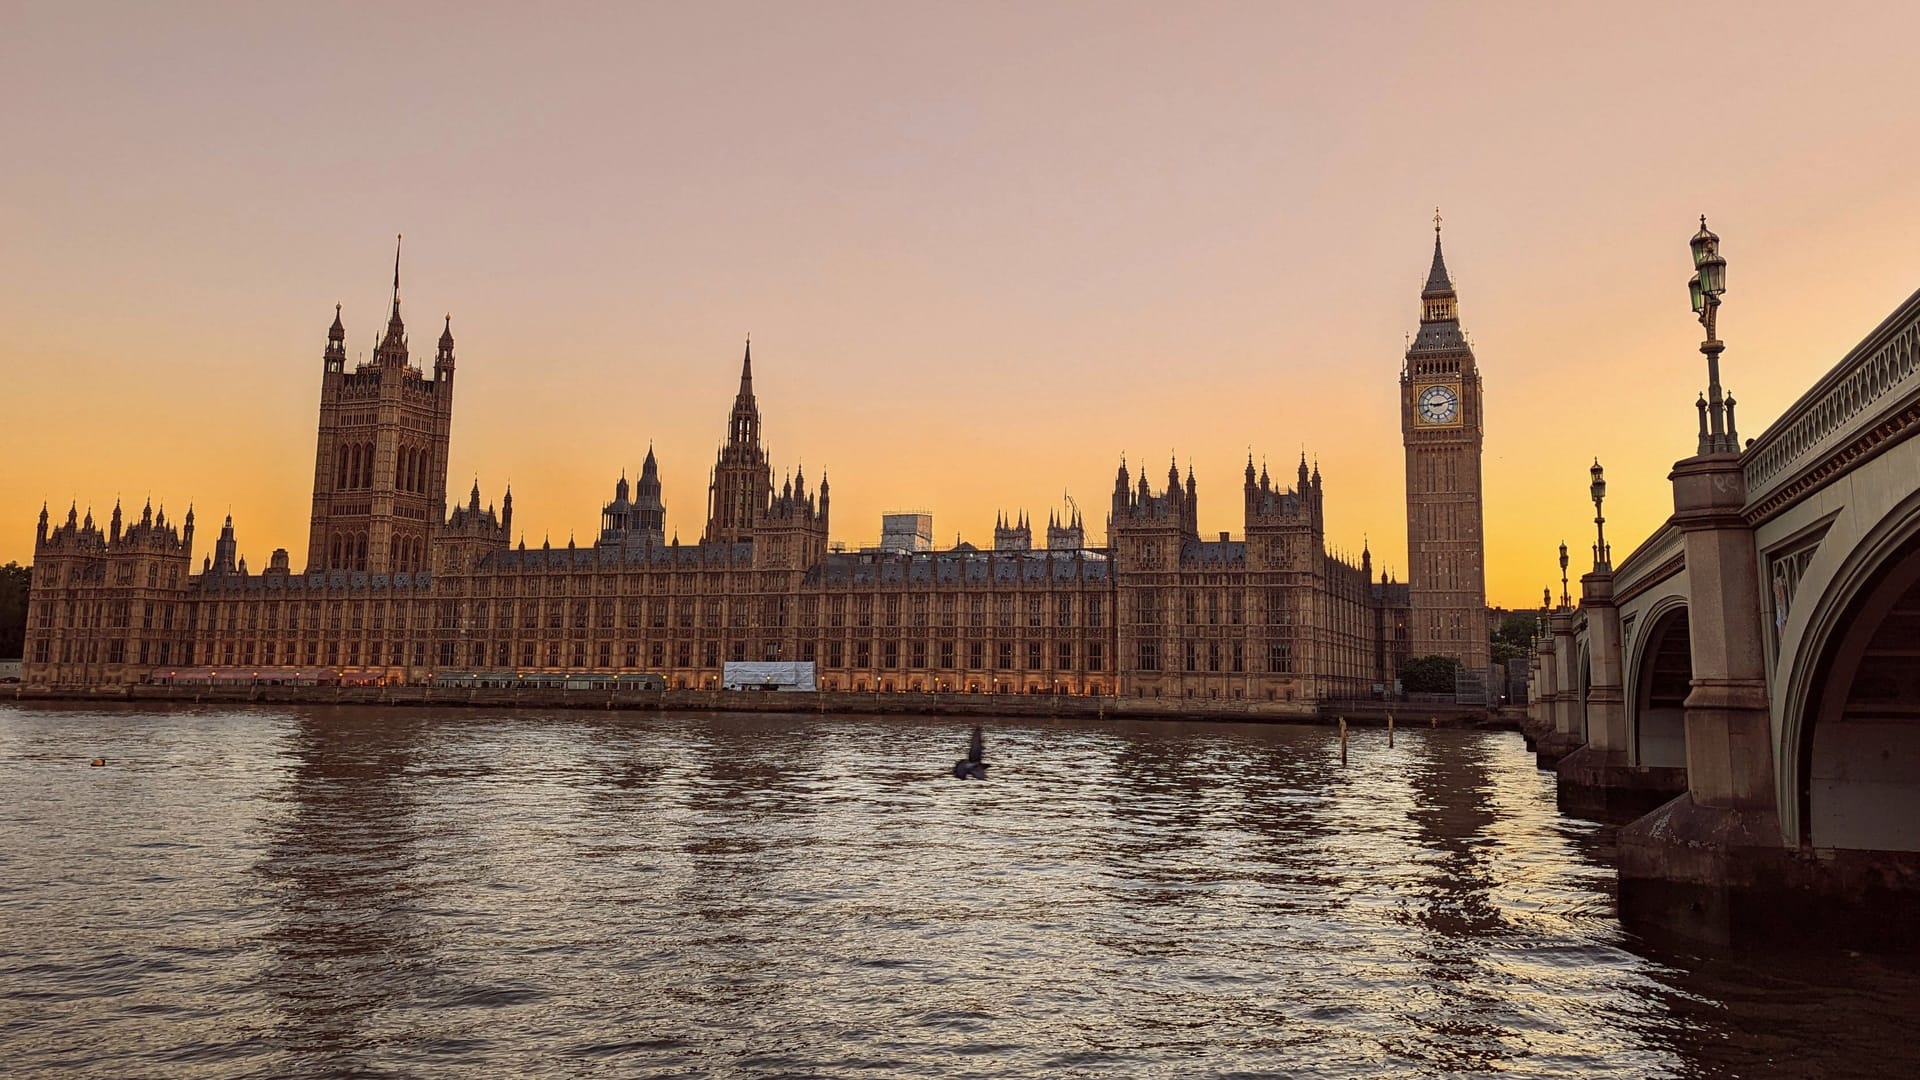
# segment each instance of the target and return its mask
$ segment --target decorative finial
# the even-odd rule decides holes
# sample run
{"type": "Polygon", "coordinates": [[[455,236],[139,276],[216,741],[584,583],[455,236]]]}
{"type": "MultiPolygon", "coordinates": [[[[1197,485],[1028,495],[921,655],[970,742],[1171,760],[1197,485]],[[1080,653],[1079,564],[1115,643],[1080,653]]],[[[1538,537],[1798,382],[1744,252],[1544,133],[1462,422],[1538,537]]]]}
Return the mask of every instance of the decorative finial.
{"type": "Polygon", "coordinates": [[[400,276],[400,258],[402,234],[396,234],[396,255],[393,285],[394,301],[396,308],[399,300],[400,276]]]}
{"type": "Polygon", "coordinates": [[[1436,206],[1435,214],[1433,219],[1436,235],[1438,235],[1441,231],[1442,218],[1440,208],[1436,206]]]}

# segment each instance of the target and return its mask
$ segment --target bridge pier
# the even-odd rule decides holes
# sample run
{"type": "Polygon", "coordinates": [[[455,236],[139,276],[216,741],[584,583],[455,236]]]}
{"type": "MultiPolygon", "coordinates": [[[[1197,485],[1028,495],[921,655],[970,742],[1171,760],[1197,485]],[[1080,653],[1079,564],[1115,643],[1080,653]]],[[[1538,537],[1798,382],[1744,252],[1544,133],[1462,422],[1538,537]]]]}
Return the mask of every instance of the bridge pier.
{"type": "Polygon", "coordinates": [[[1920,852],[1783,847],[1776,815],[1766,809],[1701,806],[1684,794],[1619,833],[1620,882],[1619,913],[1623,922],[1642,932],[1721,945],[1794,943],[1884,951],[1920,949],[1920,926],[1912,917],[1920,890],[1920,852]]]}
{"type": "Polygon", "coordinates": [[[1581,699],[1577,645],[1574,633],[1574,613],[1570,607],[1563,606],[1549,616],[1549,627],[1554,645],[1553,657],[1556,692],[1553,709],[1553,730],[1548,738],[1543,756],[1552,755],[1554,764],[1575,751],[1586,742],[1584,711],[1581,699]]]}
{"type": "Polygon", "coordinates": [[[1765,680],[1756,552],[1752,533],[1744,521],[1745,487],[1738,453],[1710,453],[1683,460],[1673,469],[1674,523],[1682,532],[1690,587],[1691,690],[1684,702],[1687,752],[1687,792],[1621,830],[1618,841],[1621,917],[1713,942],[1730,943],[1766,927],[1779,914],[1782,895],[1800,878],[1783,843],[1775,796],[1773,743],[1765,680]]]}
{"type": "Polygon", "coordinates": [[[1572,673],[1571,656],[1573,648],[1571,612],[1563,609],[1548,617],[1546,633],[1537,645],[1534,660],[1534,683],[1541,689],[1529,715],[1529,747],[1535,752],[1537,768],[1553,769],[1561,759],[1577,748],[1583,740],[1577,730],[1572,730],[1571,710],[1576,702],[1577,692],[1571,688],[1572,673]]]}
{"type": "Polygon", "coordinates": [[[1536,646],[1536,652],[1529,657],[1529,671],[1527,683],[1527,699],[1525,716],[1520,726],[1526,748],[1530,752],[1536,751],[1538,739],[1545,730],[1541,722],[1543,684],[1540,660],[1536,646]]]}
{"type": "Polygon", "coordinates": [[[1550,768],[1558,756],[1549,761],[1545,755],[1547,745],[1551,743],[1554,729],[1554,702],[1556,698],[1555,674],[1552,659],[1553,647],[1552,638],[1544,633],[1536,643],[1531,665],[1534,685],[1537,691],[1530,705],[1527,729],[1529,749],[1536,753],[1536,764],[1542,768],[1550,768]]]}
{"type": "Polygon", "coordinates": [[[1614,823],[1630,822],[1653,811],[1686,790],[1685,770],[1632,764],[1626,751],[1601,750],[1589,744],[1563,757],[1555,767],[1558,778],[1557,803],[1562,812],[1591,820],[1614,823]]]}

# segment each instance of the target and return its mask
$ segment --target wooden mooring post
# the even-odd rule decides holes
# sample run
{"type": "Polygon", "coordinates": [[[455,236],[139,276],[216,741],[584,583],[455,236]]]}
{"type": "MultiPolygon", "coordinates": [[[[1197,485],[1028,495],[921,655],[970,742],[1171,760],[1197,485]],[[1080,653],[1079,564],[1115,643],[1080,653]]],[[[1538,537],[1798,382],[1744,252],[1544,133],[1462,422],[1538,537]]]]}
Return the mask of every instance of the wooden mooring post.
{"type": "Polygon", "coordinates": [[[1348,759],[1348,727],[1345,716],[1338,717],[1341,765],[1346,766],[1348,759]]]}

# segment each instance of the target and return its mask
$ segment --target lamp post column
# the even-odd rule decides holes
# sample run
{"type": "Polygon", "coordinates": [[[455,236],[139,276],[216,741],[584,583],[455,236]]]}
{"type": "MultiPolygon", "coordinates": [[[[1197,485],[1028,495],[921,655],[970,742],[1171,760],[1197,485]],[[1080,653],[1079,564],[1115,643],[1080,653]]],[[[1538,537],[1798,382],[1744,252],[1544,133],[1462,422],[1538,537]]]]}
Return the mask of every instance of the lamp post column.
{"type": "Polygon", "coordinates": [[[1723,394],[1719,379],[1719,358],[1724,346],[1717,336],[1717,310],[1726,285],[1726,260],[1718,251],[1719,237],[1706,228],[1705,216],[1690,243],[1696,271],[1689,282],[1690,303],[1707,333],[1701,348],[1708,360],[1707,423],[1697,455],[1676,464],[1670,477],[1674,492],[1674,524],[1683,532],[1690,587],[1689,619],[1693,681],[1686,703],[1689,788],[1695,802],[1705,806],[1757,809],[1772,814],[1776,805],[1771,727],[1767,708],[1756,552],[1752,533],[1742,517],[1746,494],[1730,397],[1723,394]]]}
{"type": "Polygon", "coordinates": [[[1586,616],[1588,653],[1590,666],[1586,710],[1588,745],[1601,752],[1624,754],[1628,748],[1625,727],[1619,611],[1613,600],[1613,578],[1609,548],[1604,538],[1603,504],[1606,488],[1603,468],[1596,459],[1591,469],[1590,495],[1595,507],[1596,537],[1592,572],[1582,576],[1581,608],[1586,616]]]}
{"type": "Polygon", "coordinates": [[[1572,608],[1564,605],[1550,616],[1550,627],[1554,643],[1555,682],[1557,689],[1555,713],[1555,731],[1561,755],[1569,753],[1584,744],[1586,737],[1583,709],[1579,684],[1579,669],[1572,608]]]}
{"type": "Polygon", "coordinates": [[[1551,615],[1543,620],[1541,636],[1537,648],[1537,660],[1540,672],[1542,736],[1536,748],[1542,764],[1551,765],[1567,752],[1559,733],[1560,698],[1562,691],[1556,654],[1557,642],[1551,631],[1551,615]]]}

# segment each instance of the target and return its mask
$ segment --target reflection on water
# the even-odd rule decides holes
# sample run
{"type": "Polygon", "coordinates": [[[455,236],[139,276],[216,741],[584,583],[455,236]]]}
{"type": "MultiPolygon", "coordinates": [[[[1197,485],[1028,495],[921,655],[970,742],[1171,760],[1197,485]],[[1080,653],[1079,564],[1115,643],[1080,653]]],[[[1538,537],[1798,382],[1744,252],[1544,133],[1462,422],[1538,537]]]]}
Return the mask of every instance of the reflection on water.
{"type": "Polygon", "coordinates": [[[1920,1061],[1908,1033],[1920,1017],[1920,974],[1911,963],[1817,954],[1698,957],[1652,951],[1614,921],[1608,833],[1555,812],[1550,778],[1535,771],[1517,736],[1446,731],[1358,732],[1344,769],[1333,733],[1320,728],[1010,721],[988,727],[989,783],[946,780],[966,727],[918,718],[435,714],[407,710],[0,709],[0,1037],[10,1075],[54,1075],[769,1075],[1833,1076],[1901,1073],[1920,1061]]]}

